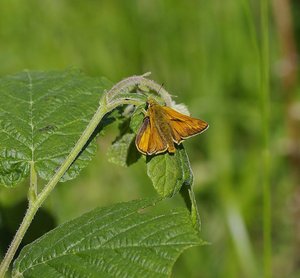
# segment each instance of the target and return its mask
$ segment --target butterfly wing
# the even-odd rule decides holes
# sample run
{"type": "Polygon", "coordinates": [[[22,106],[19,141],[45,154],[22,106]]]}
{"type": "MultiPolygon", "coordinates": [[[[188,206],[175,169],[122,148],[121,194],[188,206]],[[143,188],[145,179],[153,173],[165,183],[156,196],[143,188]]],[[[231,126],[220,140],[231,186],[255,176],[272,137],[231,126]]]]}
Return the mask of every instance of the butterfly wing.
{"type": "Polygon", "coordinates": [[[208,128],[208,124],[204,121],[199,119],[193,118],[189,116],[182,114],[171,108],[165,106],[163,109],[166,116],[169,121],[169,124],[171,128],[174,142],[178,144],[182,142],[183,140],[195,135],[196,135],[202,132],[208,128]]]}
{"type": "Polygon", "coordinates": [[[141,126],[138,132],[136,137],[135,142],[137,148],[141,153],[146,154],[149,146],[150,137],[151,135],[151,130],[150,121],[149,117],[145,117],[141,126]]]}
{"type": "Polygon", "coordinates": [[[161,153],[167,150],[168,146],[165,141],[161,136],[157,128],[154,123],[153,119],[152,119],[148,116],[146,117],[145,117],[136,137],[135,143],[137,148],[141,153],[149,155],[160,153],[161,153]]]}

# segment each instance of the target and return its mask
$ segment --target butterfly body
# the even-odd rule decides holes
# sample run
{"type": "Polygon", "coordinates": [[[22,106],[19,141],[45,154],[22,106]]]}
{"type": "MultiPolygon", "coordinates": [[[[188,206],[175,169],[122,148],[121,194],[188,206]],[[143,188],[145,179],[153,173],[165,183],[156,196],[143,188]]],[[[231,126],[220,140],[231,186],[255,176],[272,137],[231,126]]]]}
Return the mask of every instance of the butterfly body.
{"type": "Polygon", "coordinates": [[[148,106],[147,112],[137,135],[135,143],[138,150],[142,153],[148,155],[158,154],[167,151],[170,153],[174,153],[176,151],[175,144],[180,144],[185,139],[200,133],[208,128],[208,124],[201,120],[187,116],[167,106],[161,106],[158,102],[153,99],[149,99],[147,102],[148,106]]]}
{"type": "Polygon", "coordinates": [[[175,151],[175,147],[172,134],[172,131],[167,118],[166,114],[160,105],[155,101],[151,99],[149,100],[148,101],[148,108],[147,113],[148,111],[148,117],[150,118],[150,125],[154,125],[161,138],[164,142],[164,145],[167,145],[167,149],[170,153],[174,153],[175,151]],[[157,119],[152,121],[151,120],[151,119],[157,119]]]}

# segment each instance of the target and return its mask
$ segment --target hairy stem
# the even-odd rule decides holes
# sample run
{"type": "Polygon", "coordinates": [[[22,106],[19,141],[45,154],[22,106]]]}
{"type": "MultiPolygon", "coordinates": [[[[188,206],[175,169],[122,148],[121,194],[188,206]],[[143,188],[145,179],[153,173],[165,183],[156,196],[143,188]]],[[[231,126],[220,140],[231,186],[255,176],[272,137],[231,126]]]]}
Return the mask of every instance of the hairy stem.
{"type": "Polygon", "coordinates": [[[142,88],[140,89],[146,88],[152,90],[158,94],[164,99],[165,103],[169,106],[171,106],[171,97],[169,93],[159,84],[152,80],[150,80],[144,77],[149,75],[149,73],[145,74],[140,76],[135,76],[129,77],[116,84],[107,94],[107,102],[109,102],[118,97],[120,94],[125,93],[132,90],[136,88],[142,88]]]}
{"type": "MultiPolygon", "coordinates": [[[[28,191],[29,206],[27,211],[19,228],[16,233],[14,238],[0,266],[0,278],[3,278],[25,234],[39,208],[52,191],[61,178],[71,165],[79,154],[100,122],[106,114],[118,106],[125,104],[132,104],[136,105],[141,104],[141,99],[135,97],[133,93],[129,98],[127,94],[122,97],[122,93],[127,93],[139,86],[144,86],[159,93],[160,93],[160,85],[150,80],[145,79],[146,74],[141,76],[136,76],[130,77],[118,83],[109,91],[104,94],[100,101],[99,106],[96,112],[74,147],[60,167],[48,183],[40,193],[36,196],[36,189],[37,175],[34,168],[34,164],[31,165],[31,176],[29,192],[28,191]]],[[[168,94],[164,89],[163,93],[167,99],[168,94]]]]}

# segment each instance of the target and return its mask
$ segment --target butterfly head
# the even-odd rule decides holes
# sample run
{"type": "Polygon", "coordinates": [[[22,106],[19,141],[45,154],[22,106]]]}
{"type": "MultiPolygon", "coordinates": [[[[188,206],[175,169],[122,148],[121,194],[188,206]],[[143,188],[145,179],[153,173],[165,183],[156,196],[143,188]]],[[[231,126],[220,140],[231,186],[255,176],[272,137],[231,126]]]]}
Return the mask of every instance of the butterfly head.
{"type": "Polygon", "coordinates": [[[153,98],[149,98],[147,101],[147,106],[150,107],[156,106],[160,104],[153,98]]]}

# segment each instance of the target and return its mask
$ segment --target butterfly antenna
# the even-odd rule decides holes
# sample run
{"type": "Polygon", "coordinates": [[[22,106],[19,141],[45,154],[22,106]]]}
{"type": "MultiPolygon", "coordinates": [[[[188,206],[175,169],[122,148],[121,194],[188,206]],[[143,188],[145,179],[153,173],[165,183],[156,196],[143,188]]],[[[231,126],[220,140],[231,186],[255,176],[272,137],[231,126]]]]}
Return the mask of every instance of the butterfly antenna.
{"type": "Polygon", "coordinates": [[[161,89],[163,88],[164,84],[165,83],[162,83],[158,91],[158,95],[159,94],[161,89]]]}

